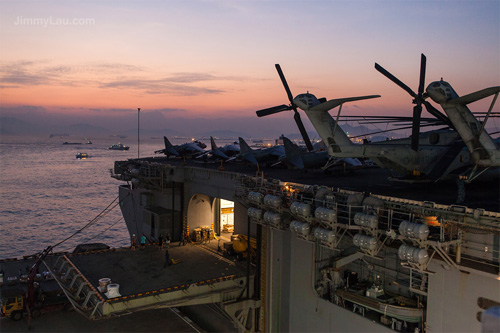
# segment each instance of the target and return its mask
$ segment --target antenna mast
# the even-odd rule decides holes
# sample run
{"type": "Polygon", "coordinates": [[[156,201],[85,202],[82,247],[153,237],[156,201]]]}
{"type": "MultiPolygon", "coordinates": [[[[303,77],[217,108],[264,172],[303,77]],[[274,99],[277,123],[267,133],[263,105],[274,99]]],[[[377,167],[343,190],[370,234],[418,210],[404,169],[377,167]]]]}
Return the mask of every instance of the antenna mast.
{"type": "Polygon", "coordinates": [[[139,133],[140,129],[140,116],[139,118],[141,108],[137,108],[138,110],[138,134],[137,138],[138,142],[138,159],[140,156],[140,131],[139,133]]]}

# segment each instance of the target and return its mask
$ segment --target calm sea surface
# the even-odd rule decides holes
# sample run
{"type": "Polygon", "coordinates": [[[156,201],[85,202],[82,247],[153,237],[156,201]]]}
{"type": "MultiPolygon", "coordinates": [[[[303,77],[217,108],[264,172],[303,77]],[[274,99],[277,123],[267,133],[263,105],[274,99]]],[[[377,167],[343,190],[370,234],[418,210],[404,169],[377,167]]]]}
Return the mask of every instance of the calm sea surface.
{"type": "MultiPolygon", "coordinates": [[[[58,243],[79,230],[102,212],[118,196],[118,186],[125,183],[111,178],[109,170],[113,168],[114,161],[137,157],[137,142],[132,138],[121,139],[110,137],[97,139],[91,138],[93,145],[62,145],[64,141],[85,143],[85,139],[69,137],[43,138],[8,137],[2,135],[0,145],[0,259],[18,257],[36,253],[51,245],[58,243]],[[129,151],[113,151],[106,148],[119,141],[131,147],[129,151]],[[91,157],[80,161],[74,156],[79,152],[86,152],[91,157]]],[[[91,226],[54,249],[54,251],[72,251],[76,245],[86,242],[102,242],[114,247],[128,245],[129,235],[118,205],[113,210],[95,222],[91,226]]],[[[141,140],[140,157],[153,156],[154,150],[163,149],[163,139],[141,140]]]]}

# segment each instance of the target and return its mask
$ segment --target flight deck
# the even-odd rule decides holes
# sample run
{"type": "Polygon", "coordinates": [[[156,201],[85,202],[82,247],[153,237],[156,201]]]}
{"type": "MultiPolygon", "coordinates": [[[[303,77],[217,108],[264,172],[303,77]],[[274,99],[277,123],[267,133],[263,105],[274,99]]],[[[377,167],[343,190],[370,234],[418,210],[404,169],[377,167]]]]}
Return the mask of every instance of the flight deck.
{"type": "MultiPolygon", "coordinates": [[[[72,254],[60,253],[46,257],[40,268],[40,284],[55,289],[59,289],[78,312],[91,319],[98,319],[103,317],[152,308],[172,307],[219,302],[229,302],[242,294],[247,285],[247,278],[254,274],[245,264],[225,255],[217,249],[223,244],[214,239],[204,244],[187,243],[184,247],[172,242],[168,248],[170,265],[166,264],[165,248],[161,248],[155,244],[148,244],[143,249],[139,246],[134,250],[130,248],[121,248],[72,254]]],[[[33,265],[34,259],[2,261],[1,267],[10,283],[5,283],[1,290],[15,284],[26,290],[26,281],[20,281],[17,272],[33,265]]]]}
{"type": "Polygon", "coordinates": [[[167,158],[163,156],[115,162],[115,168],[117,163],[126,165],[134,162],[138,165],[143,164],[163,164],[175,167],[184,166],[212,170],[220,170],[222,165],[224,171],[252,176],[258,175],[265,178],[310,185],[317,185],[348,190],[419,201],[432,202],[447,205],[456,205],[471,208],[479,208],[495,212],[500,212],[500,173],[498,169],[493,169],[469,183],[463,183],[464,194],[459,194],[459,186],[455,180],[446,180],[438,182],[411,183],[395,179],[390,171],[375,166],[371,167],[355,167],[339,165],[326,174],[320,169],[306,171],[297,169],[289,169],[282,167],[259,167],[245,163],[233,162],[221,164],[217,161],[205,162],[195,159],[167,158]]]}

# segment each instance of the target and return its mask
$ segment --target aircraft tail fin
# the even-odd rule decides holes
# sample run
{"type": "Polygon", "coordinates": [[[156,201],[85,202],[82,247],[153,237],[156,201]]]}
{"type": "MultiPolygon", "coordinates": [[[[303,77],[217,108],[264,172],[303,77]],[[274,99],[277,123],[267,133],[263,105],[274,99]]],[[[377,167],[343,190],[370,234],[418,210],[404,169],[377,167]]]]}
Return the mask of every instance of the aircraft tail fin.
{"type": "Polygon", "coordinates": [[[365,96],[354,97],[335,99],[329,100],[325,102],[312,107],[308,110],[313,111],[328,111],[344,103],[349,102],[362,100],[375,98],[382,97],[379,95],[369,95],[365,96]]]}
{"type": "Polygon", "coordinates": [[[246,154],[250,152],[252,152],[252,150],[243,138],[239,137],[240,153],[242,154],[246,154]]]}
{"type": "Polygon", "coordinates": [[[179,153],[176,151],[174,147],[167,138],[168,137],[164,136],[165,149],[164,151],[166,155],[170,155],[179,156],[179,153]]]}
{"type": "Polygon", "coordinates": [[[216,151],[217,149],[216,143],[215,142],[212,136],[210,136],[211,146],[212,151],[216,151]]]}
{"type": "Polygon", "coordinates": [[[347,102],[358,101],[368,99],[377,98],[381,95],[369,95],[365,96],[353,97],[333,99],[304,110],[323,141],[327,145],[329,156],[346,157],[364,157],[365,153],[360,145],[354,144],[332,116],[327,112],[330,110],[347,102]]]}
{"type": "Polygon", "coordinates": [[[361,157],[363,156],[361,151],[359,151],[360,148],[352,142],[347,135],[331,115],[327,112],[315,110],[308,110],[306,112],[311,122],[327,147],[330,155],[340,157],[350,157],[354,156],[361,157]],[[347,155],[343,155],[344,151],[347,155]]]}
{"type": "Polygon", "coordinates": [[[483,89],[472,93],[467,95],[462,96],[455,99],[453,99],[447,102],[447,104],[457,104],[466,105],[468,104],[479,100],[490,96],[495,94],[500,93],[500,86],[495,86],[497,87],[492,87],[483,89]]]}
{"type": "Polygon", "coordinates": [[[301,157],[302,152],[299,147],[286,137],[283,137],[284,148],[287,161],[287,162],[300,169],[304,169],[304,165],[303,161],[301,157]]]}
{"type": "Polygon", "coordinates": [[[239,137],[240,151],[241,156],[248,161],[254,164],[257,164],[257,161],[254,155],[253,156],[253,151],[246,142],[243,138],[239,137]]]}
{"type": "Polygon", "coordinates": [[[210,137],[211,141],[211,151],[214,156],[222,160],[228,160],[229,158],[222,150],[218,148],[212,136],[210,137]]]}
{"type": "Polygon", "coordinates": [[[456,130],[466,145],[471,154],[472,159],[474,163],[482,167],[500,166],[500,151],[491,137],[484,128],[485,124],[480,122],[473,114],[466,105],[473,102],[492,95],[496,94],[491,107],[492,108],[500,91],[500,86],[488,88],[460,97],[455,98],[447,101],[442,106],[456,130]]]}

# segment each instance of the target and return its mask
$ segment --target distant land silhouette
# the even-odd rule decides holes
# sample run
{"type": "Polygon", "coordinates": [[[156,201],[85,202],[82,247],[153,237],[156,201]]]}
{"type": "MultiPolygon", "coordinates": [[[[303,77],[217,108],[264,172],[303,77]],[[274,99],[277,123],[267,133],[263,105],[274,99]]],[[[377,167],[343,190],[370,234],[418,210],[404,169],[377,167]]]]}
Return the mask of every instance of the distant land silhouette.
{"type": "MultiPolygon", "coordinates": [[[[54,133],[64,133],[72,136],[76,135],[85,137],[100,136],[107,136],[115,134],[130,136],[137,136],[137,128],[130,127],[120,129],[94,125],[87,123],[79,123],[64,125],[38,124],[12,117],[0,117],[0,133],[3,135],[45,135],[49,136],[54,133]]],[[[195,126],[190,126],[190,122],[195,123],[199,121],[192,119],[182,119],[184,127],[175,129],[167,127],[158,129],[151,129],[146,127],[146,125],[141,125],[141,136],[152,137],[160,137],[164,136],[179,137],[185,137],[208,138],[212,136],[219,138],[230,139],[240,136],[244,137],[267,138],[278,138],[281,133],[291,139],[302,139],[293,121],[287,130],[283,131],[276,130],[258,131],[253,132],[251,127],[247,126],[243,132],[236,129],[219,129],[209,130],[205,128],[200,129],[195,126]]],[[[354,136],[368,134],[375,130],[362,126],[352,126],[348,124],[341,124],[341,127],[350,134],[354,136]]],[[[384,133],[375,138],[370,138],[376,141],[382,140],[395,133],[384,133]]],[[[320,139],[318,134],[313,130],[309,130],[308,133],[311,139],[320,139]]],[[[244,124],[246,119],[240,119],[244,124]]]]}

